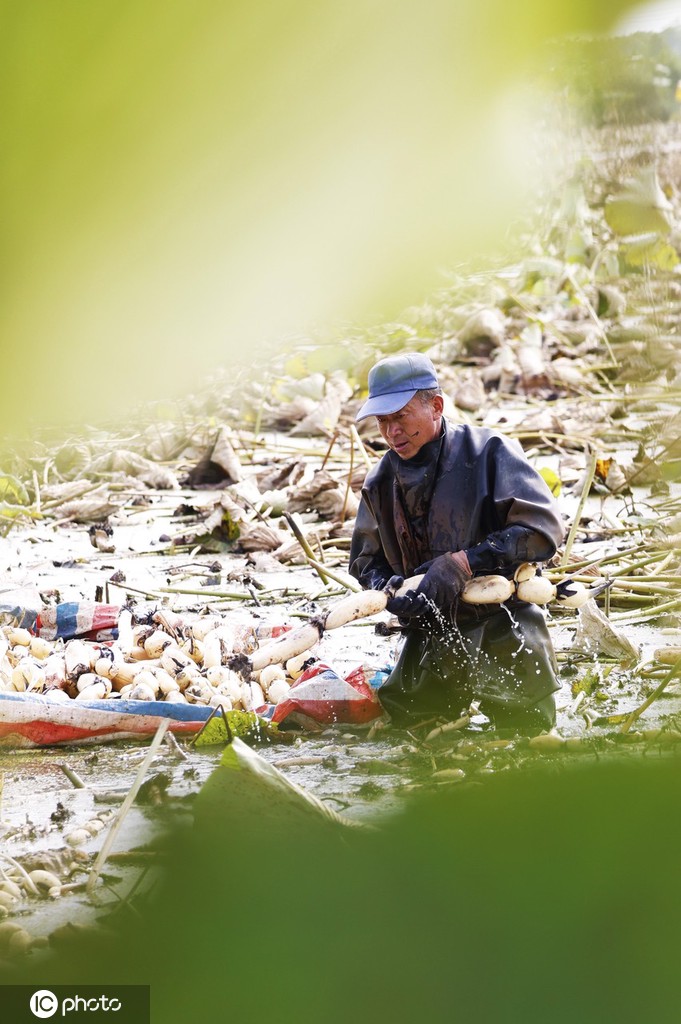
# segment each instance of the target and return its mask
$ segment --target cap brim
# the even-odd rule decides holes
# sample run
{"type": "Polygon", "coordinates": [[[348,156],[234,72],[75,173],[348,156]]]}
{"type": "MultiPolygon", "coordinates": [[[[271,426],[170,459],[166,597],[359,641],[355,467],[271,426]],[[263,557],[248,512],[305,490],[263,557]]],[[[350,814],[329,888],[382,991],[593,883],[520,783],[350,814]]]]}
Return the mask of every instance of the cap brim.
{"type": "Polygon", "coordinates": [[[406,391],[394,392],[368,399],[360,409],[355,418],[358,421],[373,416],[389,415],[400,410],[417,394],[419,389],[413,389],[406,391]]]}

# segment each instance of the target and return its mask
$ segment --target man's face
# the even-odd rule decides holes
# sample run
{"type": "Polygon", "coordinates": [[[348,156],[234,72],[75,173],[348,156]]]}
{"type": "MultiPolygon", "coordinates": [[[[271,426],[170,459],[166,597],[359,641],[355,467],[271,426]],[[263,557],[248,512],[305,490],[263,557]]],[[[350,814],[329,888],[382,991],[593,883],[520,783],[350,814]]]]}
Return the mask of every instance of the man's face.
{"type": "Polygon", "coordinates": [[[375,417],[381,435],[391,449],[402,459],[411,459],[427,443],[435,438],[439,433],[443,407],[443,400],[441,396],[436,396],[425,402],[417,394],[399,411],[392,414],[375,417]]]}

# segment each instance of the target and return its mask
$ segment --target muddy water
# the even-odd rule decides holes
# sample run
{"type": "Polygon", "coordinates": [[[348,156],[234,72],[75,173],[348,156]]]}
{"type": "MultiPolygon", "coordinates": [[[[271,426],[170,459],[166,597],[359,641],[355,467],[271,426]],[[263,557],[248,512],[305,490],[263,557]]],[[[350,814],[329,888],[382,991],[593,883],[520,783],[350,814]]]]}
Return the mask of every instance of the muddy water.
{"type": "MultiPolygon", "coordinates": [[[[572,689],[587,667],[573,647],[576,617],[557,612],[548,622],[562,666],[557,732],[571,740],[571,749],[538,750],[524,738],[499,744],[484,718],[474,713],[467,728],[427,740],[432,724],[405,730],[340,725],[297,737],[292,743],[257,743],[258,752],[293,781],[318,796],[333,809],[359,820],[375,822],[397,810],[413,792],[451,785],[480,785],[494,773],[523,770],[549,759],[558,771],[572,758],[675,756],[681,746],[671,742],[681,701],[673,687],[645,713],[632,741],[627,743],[612,720],[635,709],[658,680],[645,681],[600,659],[592,659],[595,681],[587,697],[572,689]],[[662,725],[666,732],[659,739],[640,735],[662,725]]],[[[91,601],[99,594],[112,603],[123,603],[127,586],[143,612],[164,603],[189,617],[206,608],[238,621],[297,622],[333,602],[334,596],[311,571],[269,564],[265,570],[248,570],[261,589],[247,589],[238,581],[246,568],[245,557],[175,554],[160,540],[172,510],[180,500],[196,500],[196,494],[154,496],[151,508],[114,521],[115,554],[94,552],[84,528],[47,525],[13,533],[0,543],[1,602],[36,604],[44,592],[57,590],[61,599],[91,601]],[[221,590],[243,593],[245,601],[226,600],[209,594],[221,590]],[[120,587],[109,582],[113,572],[123,573],[126,581],[120,587]],[[205,597],[181,591],[206,591],[205,597]]],[[[36,751],[0,751],[3,786],[0,820],[1,852],[17,858],[46,851],[50,856],[68,849],[64,836],[97,816],[110,820],[134,780],[147,748],[128,743],[36,751]],[[63,763],[82,780],[83,789],[74,788],[64,772],[63,763]]],[[[164,744],[147,775],[161,781],[151,804],[133,806],[113,847],[114,854],[147,845],[171,823],[191,814],[192,798],[219,761],[221,748],[183,749],[184,756],[164,744]]],[[[68,920],[86,924],[151,881],[152,874],[112,858],[94,902],[77,890],[57,900],[25,900],[16,915],[35,937],[47,936],[68,920]]],[[[362,663],[378,669],[394,663],[399,640],[376,636],[374,622],[357,622],[324,637],[318,655],[342,674],[362,663]]],[[[679,643],[680,634],[637,624],[626,628],[628,637],[640,647],[644,661],[657,647],[679,643]]],[[[103,841],[104,831],[81,847],[91,862],[103,841]]],[[[87,877],[81,869],[71,876],[76,885],[87,877]]]]}

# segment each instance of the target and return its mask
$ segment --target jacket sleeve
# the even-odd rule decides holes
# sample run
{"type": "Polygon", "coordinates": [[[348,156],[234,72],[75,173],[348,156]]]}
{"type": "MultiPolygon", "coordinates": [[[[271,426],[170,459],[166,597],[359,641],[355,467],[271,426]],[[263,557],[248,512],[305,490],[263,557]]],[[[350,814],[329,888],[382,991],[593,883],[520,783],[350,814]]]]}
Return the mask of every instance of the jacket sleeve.
{"type": "Polygon", "coordinates": [[[494,510],[493,515],[501,528],[491,531],[484,540],[466,551],[473,572],[490,571],[496,568],[504,568],[527,561],[545,561],[553,556],[564,535],[564,526],[556,503],[544,480],[531,466],[518,443],[498,436],[489,446],[487,465],[489,493],[494,510]]]}
{"type": "Polygon", "coordinates": [[[513,525],[506,529],[492,533],[482,542],[466,551],[472,572],[478,573],[528,562],[545,561],[552,557],[556,549],[543,534],[523,526],[513,525]]]}
{"type": "Polygon", "coordinates": [[[360,583],[364,589],[381,589],[393,574],[382,547],[377,520],[366,495],[363,493],[359,506],[352,538],[349,563],[349,571],[360,583]]]}

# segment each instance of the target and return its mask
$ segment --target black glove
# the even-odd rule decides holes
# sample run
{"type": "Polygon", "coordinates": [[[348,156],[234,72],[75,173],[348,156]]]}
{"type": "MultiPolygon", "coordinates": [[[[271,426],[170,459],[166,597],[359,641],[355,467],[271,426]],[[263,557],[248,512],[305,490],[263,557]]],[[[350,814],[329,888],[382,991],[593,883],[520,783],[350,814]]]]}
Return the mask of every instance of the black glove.
{"type": "Polygon", "coordinates": [[[409,590],[405,594],[391,598],[387,601],[386,610],[392,614],[397,616],[402,624],[406,624],[411,619],[420,617],[426,613],[429,607],[426,597],[413,590],[409,590]]]}
{"type": "Polygon", "coordinates": [[[403,620],[422,614],[428,609],[425,599],[418,599],[417,603],[421,610],[417,613],[415,609],[416,590],[409,590],[404,594],[396,596],[396,592],[404,585],[404,577],[395,575],[388,581],[383,589],[388,595],[386,610],[392,614],[403,620]]]}
{"type": "Polygon", "coordinates": [[[492,533],[482,542],[468,549],[467,553],[472,572],[491,572],[525,562],[544,561],[552,556],[554,549],[551,543],[540,533],[527,527],[515,524],[502,530],[492,533]]]}
{"type": "Polygon", "coordinates": [[[408,619],[420,617],[433,606],[445,616],[450,616],[465,583],[473,577],[465,551],[449,552],[434,559],[416,591],[410,591],[402,597],[393,598],[387,602],[387,610],[401,618],[408,619]]]}
{"type": "Polygon", "coordinates": [[[387,594],[388,598],[386,605],[386,610],[392,614],[398,615],[400,614],[398,610],[404,602],[406,594],[396,598],[396,592],[404,585],[404,577],[400,575],[393,575],[382,588],[383,592],[387,594]]]}

